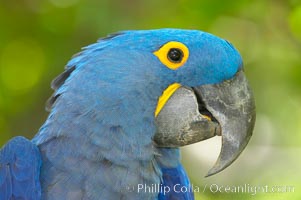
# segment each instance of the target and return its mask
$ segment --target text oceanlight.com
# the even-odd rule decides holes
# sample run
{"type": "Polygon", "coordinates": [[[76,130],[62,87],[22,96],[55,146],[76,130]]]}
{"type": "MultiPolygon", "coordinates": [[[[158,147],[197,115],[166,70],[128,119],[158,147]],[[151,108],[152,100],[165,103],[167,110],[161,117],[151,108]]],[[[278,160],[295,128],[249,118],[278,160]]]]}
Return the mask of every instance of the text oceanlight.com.
{"type": "Polygon", "coordinates": [[[245,193],[253,195],[255,195],[259,193],[290,193],[295,192],[295,188],[294,186],[280,185],[271,186],[267,185],[256,185],[246,184],[233,186],[225,185],[212,184],[210,185],[205,185],[203,188],[203,192],[207,191],[208,190],[212,193],[245,193]]]}
{"type": "Polygon", "coordinates": [[[295,187],[288,185],[276,185],[272,186],[268,185],[253,185],[249,184],[235,185],[224,185],[218,184],[212,183],[214,184],[208,184],[204,186],[199,186],[191,184],[192,185],[186,185],[176,184],[172,186],[169,186],[161,184],[153,184],[149,185],[145,184],[139,184],[134,187],[127,187],[127,191],[131,192],[144,193],[160,193],[165,195],[171,192],[174,193],[192,193],[190,192],[197,193],[203,192],[218,193],[244,193],[252,195],[255,195],[259,193],[291,193],[295,192],[295,187]]]}

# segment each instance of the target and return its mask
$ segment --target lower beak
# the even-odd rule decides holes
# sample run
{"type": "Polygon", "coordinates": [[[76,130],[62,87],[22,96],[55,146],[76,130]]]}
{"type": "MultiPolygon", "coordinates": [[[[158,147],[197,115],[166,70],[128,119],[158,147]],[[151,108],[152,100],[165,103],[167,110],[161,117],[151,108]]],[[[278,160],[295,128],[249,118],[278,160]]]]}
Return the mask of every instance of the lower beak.
{"type": "Polygon", "coordinates": [[[201,141],[217,135],[222,135],[222,145],[220,154],[214,166],[209,171],[207,176],[210,176],[223,170],[236,160],[249,142],[254,127],[255,119],[255,105],[253,95],[246,78],[242,70],[237,72],[234,78],[230,79],[218,84],[207,85],[191,88],[181,87],[175,92],[164,106],[162,110],[156,118],[157,132],[154,138],[159,147],[177,147],[201,141]]]}

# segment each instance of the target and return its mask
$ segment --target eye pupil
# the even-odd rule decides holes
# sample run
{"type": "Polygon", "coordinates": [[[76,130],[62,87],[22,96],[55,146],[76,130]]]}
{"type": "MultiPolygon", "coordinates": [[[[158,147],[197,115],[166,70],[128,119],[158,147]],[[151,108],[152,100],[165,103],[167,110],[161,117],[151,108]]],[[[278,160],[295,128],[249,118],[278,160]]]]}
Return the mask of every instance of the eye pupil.
{"type": "Polygon", "coordinates": [[[169,51],[167,56],[170,61],[173,62],[177,63],[181,62],[184,55],[182,50],[181,50],[177,48],[171,48],[169,51]]]}

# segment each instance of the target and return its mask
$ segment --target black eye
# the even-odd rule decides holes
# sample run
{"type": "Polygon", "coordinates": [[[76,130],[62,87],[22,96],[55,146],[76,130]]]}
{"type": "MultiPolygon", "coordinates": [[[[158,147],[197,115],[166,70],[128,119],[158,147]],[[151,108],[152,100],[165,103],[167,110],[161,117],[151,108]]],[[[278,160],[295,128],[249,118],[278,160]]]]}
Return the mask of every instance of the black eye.
{"type": "Polygon", "coordinates": [[[182,50],[181,50],[177,48],[171,48],[168,52],[167,56],[168,58],[171,62],[177,63],[181,62],[184,55],[182,50]]]}

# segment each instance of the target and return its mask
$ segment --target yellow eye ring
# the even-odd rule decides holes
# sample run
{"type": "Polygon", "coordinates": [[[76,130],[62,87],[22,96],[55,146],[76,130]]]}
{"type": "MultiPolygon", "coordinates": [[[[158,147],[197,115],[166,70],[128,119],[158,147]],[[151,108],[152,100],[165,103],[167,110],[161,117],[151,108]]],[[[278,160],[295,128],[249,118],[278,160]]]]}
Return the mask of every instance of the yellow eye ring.
{"type": "Polygon", "coordinates": [[[189,56],[189,51],[187,47],[182,43],[175,41],[170,41],[162,46],[160,49],[154,52],[154,55],[158,57],[161,62],[167,67],[173,70],[175,70],[184,65],[187,60],[189,56]]]}

